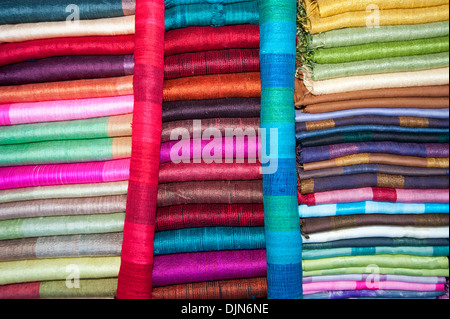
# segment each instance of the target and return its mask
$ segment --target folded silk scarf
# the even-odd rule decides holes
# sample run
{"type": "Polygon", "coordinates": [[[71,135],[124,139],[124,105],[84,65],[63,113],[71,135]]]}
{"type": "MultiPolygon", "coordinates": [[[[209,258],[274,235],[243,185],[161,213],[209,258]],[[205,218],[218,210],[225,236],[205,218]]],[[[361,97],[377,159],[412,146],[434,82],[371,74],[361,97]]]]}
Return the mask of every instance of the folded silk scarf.
{"type": "Polygon", "coordinates": [[[332,282],[309,283],[303,285],[303,290],[305,294],[310,294],[319,292],[324,291],[357,290],[391,290],[422,291],[441,291],[445,290],[445,284],[431,284],[411,283],[396,281],[377,281],[373,282],[367,281],[330,281],[332,282]]]}
{"type": "MultiPolygon", "coordinates": [[[[332,132],[332,130],[327,130],[326,135],[321,135],[313,137],[309,137],[298,140],[298,143],[302,145],[302,147],[310,147],[353,142],[359,143],[359,142],[382,141],[388,141],[404,143],[449,143],[449,132],[444,132],[428,134],[423,132],[401,132],[397,129],[395,129],[391,132],[365,131],[356,131],[354,126],[351,131],[342,133],[336,132],[332,132]]],[[[422,130],[417,129],[418,131],[422,130]]]]}
{"type": "Polygon", "coordinates": [[[386,226],[401,226],[424,227],[442,227],[449,226],[449,218],[448,214],[404,214],[403,215],[395,214],[391,215],[387,214],[368,214],[344,216],[319,217],[301,218],[302,232],[305,236],[310,234],[357,227],[381,225],[386,226]]]}
{"type": "MultiPolygon", "coordinates": [[[[97,56],[68,56],[48,58],[35,61],[31,61],[0,67],[0,85],[17,85],[24,84],[98,78],[132,75],[134,71],[134,55],[99,55],[97,56]]],[[[213,50],[201,52],[179,54],[165,57],[164,68],[164,79],[171,79],[192,76],[248,72],[259,72],[259,58],[257,49],[229,49],[227,50],[213,50]]]]}
{"type": "Polygon", "coordinates": [[[449,246],[437,246],[435,247],[368,247],[360,248],[356,247],[328,249],[310,250],[304,250],[302,254],[302,259],[315,259],[336,257],[345,256],[382,255],[380,254],[389,255],[409,255],[429,257],[444,257],[449,256],[449,246]]]}
{"type": "Polygon", "coordinates": [[[26,238],[32,237],[55,236],[64,235],[87,234],[99,233],[122,232],[125,218],[125,213],[115,213],[111,214],[99,214],[71,216],[56,216],[37,218],[30,218],[16,219],[0,221],[0,240],[26,238]]]}
{"type": "Polygon", "coordinates": [[[209,26],[218,27],[228,25],[236,25],[243,24],[258,25],[259,21],[259,14],[257,1],[236,1],[225,3],[205,3],[204,1],[192,3],[188,3],[167,8],[165,14],[165,29],[166,31],[183,28],[191,26],[209,26]]]}
{"type": "Polygon", "coordinates": [[[299,189],[302,194],[306,194],[319,192],[367,187],[395,188],[402,189],[428,189],[432,188],[441,189],[449,189],[449,176],[415,176],[413,177],[409,176],[382,174],[377,174],[360,174],[344,176],[340,176],[302,180],[299,183],[299,189]]]}
{"type": "Polygon", "coordinates": [[[164,102],[191,100],[216,99],[232,97],[241,98],[256,98],[260,97],[261,84],[259,72],[248,72],[244,73],[224,74],[189,77],[189,79],[181,78],[164,81],[164,102]]]}
{"type": "Polygon", "coordinates": [[[89,56],[67,56],[46,58],[33,61],[28,61],[0,67],[0,85],[4,86],[9,85],[17,85],[33,83],[52,82],[72,80],[87,79],[124,76],[133,74],[134,68],[134,55],[91,55],[89,56]]]}
{"type": "MultiPolygon", "coordinates": [[[[380,267],[375,269],[384,274],[398,274],[402,275],[425,276],[448,276],[449,272],[448,269],[424,269],[408,268],[386,267],[380,267]]],[[[364,273],[368,271],[366,265],[361,267],[352,267],[338,268],[318,270],[304,271],[303,274],[305,276],[315,276],[322,275],[341,274],[364,273]]],[[[362,257],[360,256],[351,256],[354,257],[362,257]]]]}
{"type": "MultiPolygon", "coordinates": [[[[153,288],[153,299],[243,299],[266,298],[267,294],[267,281],[265,277],[258,277],[254,278],[248,278],[224,280],[172,285],[153,288]]],[[[117,293],[117,278],[107,278],[105,279],[80,279],[80,288],[75,290],[67,287],[66,280],[33,282],[6,285],[0,286],[0,299],[37,299],[60,298],[101,298],[112,299],[116,297],[117,293]]]]}
{"type": "Polygon", "coordinates": [[[309,139],[310,138],[321,137],[329,135],[337,135],[345,133],[352,133],[356,135],[360,134],[360,135],[366,132],[375,133],[382,133],[390,135],[394,135],[399,134],[399,137],[402,133],[411,134],[421,134],[426,135],[437,136],[440,134],[449,134],[449,128],[419,128],[403,127],[395,126],[373,125],[353,125],[351,126],[337,127],[328,129],[309,131],[297,132],[296,135],[297,140],[309,139]]]}
{"type": "Polygon", "coordinates": [[[344,299],[377,299],[375,298],[385,299],[435,299],[444,294],[446,291],[418,291],[396,290],[341,290],[337,291],[332,291],[318,292],[311,294],[304,295],[304,299],[310,299],[314,300],[325,299],[331,300],[344,299]]]}
{"type": "Polygon", "coordinates": [[[249,278],[200,282],[156,287],[153,291],[153,297],[156,299],[210,299],[258,299],[267,297],[267,281],[266,277],[258,277],[254,278],[249,278]]]}
{"type": "Polygon", "coordinates": [[[264,227],[205,227],[203,228],[189,228],[177,230],[159,232],[155,233],[154,248],[154,254],[159,256],[171,254],[198,252],[221,251],[226,250],[261,249],[265,249],[265,244],[264,227]]]}
{"type": "Polygon", "coordinates": [[[36,142],[64,140],[70,140],[89,139],[113,137],[128,136],[132,136],[131,131],[132,113],[126,115],[122,115],[67,121],[28,124],[4,126],[0,127],[0,145],[13,144],[20,144],[36,142]]]}
{"type": "MultiPolygon", "coordinates": [[[[320,65],[325,64],[332,68],[335,64],[355,62],[375,63],[379,61],[381,69],[384,69],[386,61],[384,59],[388,58],[401,57],[407,62],[411,57],[412,61],[419,62],[415,56],[421,56],[431,58],[430,54],[443,53],[448,53],[449,43],[448,35],[443,37],[430,38],[406,41],[389,42],[368,44],[325,49],[320,48],[310,52],[306,53],[306,60],[305,64],[314,68],[315,66],[320,67],[320,65]]],[[[396,61],[395,59],[390,61],[396,61]]]]}
{"type": "MultiPolygon", "coordinates": [[[[381,268],[396,268],[413,269],[422,271],[427,270],[442,270],[448,272],[448,257],[427,257],[404,255],[398,255],[394,256],[388,255],[378,255],[376,256],[351,256],[312,260],[308,260],[304,262],[303,267],[304,272],[308,272],[316,270],[329,270],[333,269],[337,270],[341,267],[345,269],[350,269],[354,267],[368,267],[370,265],[376,265],[381,268]]],[[[335,273],[340,273],[336,271],[335,273]]]]}
{"type": "Polygon", "coordinates": [[[0,87],[0,104],[11,103],[38,102],[46,101],[65,100],[123,96],[124,95],[133,95],[133,76],[118,77],[68,81],[29,84],[13,86],[6,86],[0,87]]]}
{"type": "Polygon", "coordinates": [[[115,232],[113,233],[78,235],[56,236],[49,236],[29,238],[6,240],[0,241],[1,252],[0,257],[0,261],[26,260],[55,258],[78,257],[93,257],[120,256],[123,237],[123,232],[115,232]]]}
{"type": "Polygon", "coordinates": [[[178,163],[182,162],[191,164],[191,160],[199,162],[202,160],[209,162],[221,163],[225,162],[232,163],[234,158],[243,161],[247,159],[253,163],[256,163],[259,153],[261,145],[260,137],[256,135],[258,132],[252,132],[255,133],[248,136],[234,136],[224,137],[217,135],[211,138],[207,137],[188,139],[188,135],[181,140],[172,140],[168,142],[162,143],[160,151],[160,163],[174,162],[178,163]]]}
{"type": "MultiPolygon", "coordinates": [[[[442,284],[446,282],[445,277],[435,277],[413,276],[391,275],[378,274],[376,278],[378,282],[379,281],[396,281],[416,283],[442,284]]],[[[337,275],[323,276],[319,276],[303,277],[303,283],[308,283],[330,281],[361,281],[372,280],[374,279],[373,274],[366,273],[368,274],[349,274],[337,275]]]]}
{"type": "MultiPolygon", "coordinates": [[[[20,0],[16,1],[5,1],[0,4],[0,24],[14,24],[53,21],[65,21],[71,12],[66,10],[67,6],[72,3],[66,0],[42,1],[40,3],[30,0],[20,0]],[[21,10],[16,9],[20,7],[21,10]]],[[[135,10],[135,0],[81,0],[76,3],[80,11],[80,19],[98,19],[112,17],[117,17],[134,14],[135,10]]]]}
{"type": "Polygon", "coordinates": [[[449,242],[447,238],[426,238],[422,239],[414,238],[382,237],[361,237],[356,239],[346,239],[326,242],[318,243],[304,243],[303,248],[306,250],[333,249],[338,248],[361,247],[427,247],[442,246],[447,247],[449,242]]]}
{"type": "MultiPolygon", "coordinates": [[[[135,46],[134,35],[118,36],[74,37],[59,38],[35,40],[20,42],[0,44],[0,65],[2,66],[15,63],[52,57],[78,55],[116,55],[133,54],[135,46]]],[[[191,27],[169,31],[165,33],[165,55],[172,55],[190,52],[202,52],[211,50],[240,49],[259,49],[259,29],[258,25],[231,25],[222,27],[191,27]]]]}
{"type": "Polygon", "coordinates": [[[86,215],[118,213],[125,212],[126,208],[126,196],[122,195],[112,195],[110,196],[104,196],[80,198],[43,199],[37,200],[32,200],[20,203],[4,203],[0,204],[0,220],[40,217],[63,216],[69,216],[86,215]]]}
{"type": "MultiPolygon", "coordinates": [[[[402,108],[431,109],[443,109],[449,107],[449,101],[448,97],[416,97],[406,98],[396,97],[394,98],[381,98],[371,99],[351,100],[322,103],[308,105],[301,108],[302,112],[307,113],[317,113],[334,112],[344,110],[370,108],[383,108],[387,109],[391,108],[396,109],[402,108]]],[[[391,115],[394,116],[395,112],[391,115]]]]}
{"type": "Polygon", "coordinates": [[[51,164],[66,163],[85,162],[100,161],[129,158],[131,155],[131,137],[119,137],[115,138],[102,138],[86,140],[47,141],[34,143],[6,145],[0,145],[0,167],[11,166],[18,166],[40,164],[51,164]]]}
{"type": "MultiPolygon", "coordinates": [[[[20,42],[39,39],[44,39],[61,37],[74,37],[98,35],[106,35],[111,36],[135,33],[135,15],[128,16],[87,20],[76,20],[30,23],[12,24],[0,25],[0,42],[20,42]]],[[[258,25],[259,17],[256,1],[246,1],[220,5],[200,3],[188,5],[181,5],[168,8],[165,17],[165,31],[193,26],[220,26],[242,24],[249,24],[258,25]]]]}
{"type": "Polygon", "coordinates": [[[435,168],[449,168],[449,158],[426,158],[410,156],[403,156],[380,153],[357,153],[357,154],[339,157],[333,159],[301,164],[305,171],[336,167],[348,166],[362,164],[377,164],[394,165],[412,167],[435,168]]]}
{"type": "MultiPolygon", "coordinates": [[[[314,0],[304,0],[302,3],[305,10],[301,19],[303,28],[308,32],[312,34],[338,29],[353,27],[359,27],[381,25],[394,25],[417,24],[435,22],[448,20],[448,2],[442,5],[430,6],[422,2],[422,6],[409,6],[406,8],[396,8],[384,9],[378,12],[379,6],[370,6],[370,2],[362,11],[357,11],[345,9],[334,11],[339,13],[326,17],[322,17],[318,15],[316,10],[313,10],[314,0]]],[[[318,5],[318,12],[327,7],[327,3],[323,5],[318,5]]]]}
{"type": "Polygon", "coordinates": [[[217,180],[225,181],[226,180],[255,180],[262,179],[261,166],[260,161],[252,163],[251,161],[247,160],[242,163],[235,160],[231,163],[210,163],[203,161],[199,163],[178,163],[169,162],[160,164],[159,177],[159,184],[179,182],[217,180]]]}
{"type": "Polygon", "coordinates": [[[81,184],[59,185],[45,186],[27,187],[15,189],[0,190],[0,203],[6,203],[26,201],[38,199],[65,198],[77,198],[101,196],[122,195],[126,195],[128,188],[128,181],[121,181],[117,182],[111,182],[93,183],[81,184]]]}
{"type": "Polygon", "coordinates": [[[363,90],[386,88],[396,88],[422,86],[439,85],[449,85],[449,71],[448,67],[430,70],[403,72],[399,72],[380,74],[343,77],[329,80],[315,81],[305,75],[304,80],[305,86],[312,94],[317,95],[341,93],[363,90]]]}
{"type": "Polygon", "coordinates": [[[362,0],[350,2],[345,0],[303,0],[301,2],[308,14],[311,15],[323,17],[327,17],[350,11],[365,11],[369,5],[377,5],[378,8],[384,10],[391,9],[427,8],[426,7],[442,5],[450,3],[446,0],[395,0],[387,2],[380,0],[362,0]]]}
{"type": "MultiPolygon", "coordinates": [[[[2,250],[0,257],[2,261],[69,257],[120,256],[123,237],[122,232],[86,235],[50,236],[8,240],[0,240],[0,246],[2,250]]],[[[178,253],[226,250],[265,249],[264,231],[263,227],[207,227],[205,228],[188,228],[180,230],[157,232],[155,236],[155,255],[160,255],[178,253]],[[221,237],[221,241],[216,240],[221,237]]]]}
{"type": "Polygon", "coordinates": [[[300,50],[313,50],[321,48],[332,48],[352,46],[373,43],[377,43],[401,41],[408,41],[420,39],[427,39],[446,36],[449,34],[449,21],[436,22],[419,24],[399,25],[392,25],[380,26],[376,28],[359,27],[339,29],[312,35],[307,33],[299,32],[300,40],[297,44],[300,50]]]}
{"type": "Polygon", "coordinates": [[[219,27],[201,26],[194,26],[172,30],[165,32],[164,49],[166,56],[170,56],[184,53],[203,52],[213,50],[244,49],[259,49],[259,26],[247,24],[232,25],[219,27]]]}
{"type": "Polygon", "coordinates": [[[163,103],[163,113],[162,118],[163,122],[170,122],[184,120],[200,120],[212,118],[259,118],[260,114],[260,97],[255,98],[227,98],[217,99],[185,100],[176,101],[163,103]]]}
{"type": "Polygon", "coordinates": [[[190,137],[199,136],[203,136],[205,132],[212,129],[216,133],[220,131],[222,137],[241,136],[239,137],[252,134],[257,134],[260,127],[260,119],[258,115],[257,117],[239,117],[231,118],[225,117],[225,118],[189,119],[166,122],[163,122],[163,126],[161,136],[161,142],[167,142],[171,140],[171,136],[181,128],[184,132],[188,132],[190,137]]]}
{"type": "Polygon", "coordinates": [[[362,202],[343,203],[333,204],[324,204],[312,206],[302,205],[298,207],[300,218],[347,215],[368,214],[422,214],[437,213],[444,214],[448,213],[449,205],[446,203],[394,203],[370,201],[366,201],[362,202]]]}
{"type": "Polygon", "coordinates": [[[222,74],[248,72],[259,72],[259,50],[255,49],[230,49],[226,50],[213,50],[201,52],[179,54],[165,57],[164,66],[164,79],[170,79],[191,76],[195,76],[213,74],[222,74]]]}
{"type": "Polygon", "coordinates": [[[382,58],[374,60],[353,61],[342,63],[334,63],[322,64],[312,63],[305,67],[309,77],[314,81],[319,81],[351,76],[357,76],[398,72],[405,72],[427,70],[443,68],[449,66],[449,52],[444,52],[442,53],[435,53],[420,55],[413,55],[405,57],[394,57],[382,58]]]}
{"type": "Polygon", "coordinates": [[[366,187],[364,188],[359,188],[338,190],[325,192],[320,192],[308,194],[298,194],[299,201],[299,205],[306,205],[311,206],[325,204],[330,204],[345,203],[363,201],[374,201],[398,203],[449,203],[449,193],[448,189],[400,189],[388,188],[366,187]]]}
{"type": "Polygon", "coordinates": [[[309,234],[307,239],[304,235],[303,241],[307,243],[325,242],[346,239],[353,239],[362,237],[366,238],[383,236],[388,237],[403,238],[401,237],[414,238],[444,238],[448,237],[449,227],[418,227],[396,226],[366,226],[364,227],[353,227],[350,229],[342,229],[312,234],[309,234]]]}
{"type": "Polygon", "coordinates": [[[295,122],[304,122],[326,120],[349,117],[352,116],[370,116],[374,115],[379,116],[403,116],[442,119],[449,119],[449,108],[441,109],[421,109],[399,108],[395,108],[391,109],[387,108],[364,108],[362,109],[354,109],[322,113],[314,114],[308,113],[304,113],[299,110],[295,110],[295,122]]]}
{"type": "Polygon", "coordinates": [[[262,250],[242,250],[194,253],[157,256],[155,260],[153,274],[153,283],[155,287],[184,283],[243,278],[260,277],[266,275],[266,251],[262,250]],[[198,272],[199,267],[204,271],[198,272]]]}

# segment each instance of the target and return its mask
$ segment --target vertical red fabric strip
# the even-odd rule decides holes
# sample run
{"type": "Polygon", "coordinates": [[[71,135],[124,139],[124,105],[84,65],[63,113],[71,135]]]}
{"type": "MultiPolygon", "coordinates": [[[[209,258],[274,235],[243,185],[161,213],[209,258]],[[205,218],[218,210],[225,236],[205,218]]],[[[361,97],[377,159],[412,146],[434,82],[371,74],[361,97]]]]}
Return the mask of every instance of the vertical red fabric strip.
{"type": "Polygon", "coordinates": [[[153,241],[154,237],[159,168],[160,147],[162,124],[162,112],[164,69],[164,34],[165,30],[164,17],[165,13],[164,0],[136,0],[135,60],[134,81],[134,97],[132,149],[129,183],[120,268],[118,280],[117,299],[152,299],[153,241]]]}

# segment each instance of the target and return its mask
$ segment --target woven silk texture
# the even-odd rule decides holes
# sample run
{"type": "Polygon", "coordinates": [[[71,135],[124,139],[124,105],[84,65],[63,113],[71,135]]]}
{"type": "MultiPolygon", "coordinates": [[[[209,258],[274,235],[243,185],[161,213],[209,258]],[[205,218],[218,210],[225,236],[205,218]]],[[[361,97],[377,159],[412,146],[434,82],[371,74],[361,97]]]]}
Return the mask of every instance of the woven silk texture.
{"type": "Polygon", "coordinates": [[[340,1],[170,0],[97,0],[77,2],[17,0],[0,3],[0,298],[241,299],[445,298],[448,273],[448,83],[448,0],[340,1]],[[81,289],[69,289],[65,281],[71,265],[78,265],[81,289]],[[377,280],[369,285],[367,279],[375,270],[370,266],[377,265],[377,280]]]}
{"type": "MultiPolygon", "coordinates": [[[[253,292],[259,290],[261,298],[266,295],[265,264],[264,210],[262,192],[261,164],[257,156],[261,146],[260,139],[247,136],[248,132],[258,132],[260,111],[260,79],[258,10],[254,1],[226,1],[215,4],[207,4],[202,1],[166,2],[164,65],[162,86],[161,131],[157,134],[161,144],[158,153],[159,173],[156,177],[155,222],[153,247],[154,269],[147,268],[143,274],[152,276],[151,293],[144,298],[173,298],[174,291],[186,291],[186,286],[196,284],[196,290],[190,292],[191,296],[214,295],[218,289],[209,284],[215,282],[226,285],[231,288],[229,296],[247,298],[251,296],[242,293],[239,287],[241,283],[248,282],[253,292]],[[228,133],[229,128],[233,130],[234,137],[228,133]],[[200,274],[197,270],[200,266],[204,269],[200,274]]],[[[135,298],[134,276],[139,275],[134,269],[130,274],[128,293],[122,295],[121,287],[126,278],[121,277],[122,269],[119,275],[117,296],[121,298],[135,298]]],[[[134,227],[128,235],[134,240],[146,235],[141,227],[134,227]]],[[[141,190],[128,188],[128,203],[136,200],[141,190]]],[[[135,242],[129,246],[130,259],[135,253],[135,242]]],[[[128,231],[125,222],[123,248],[128,231]]],[[[138,169],[136,177],[142,179],[142,172],[138,169]]],[[[130,167],[130,181],[133,168],[133,156],[130,167]]],[[[137,57],[135,52],[135,77],[137,65],[137,57]]]]}
{"type": "MultiPolygon", "coordinates": [[[[63,264],[73,258],[83,264],[89,256],[98,266],[103,262],[121,267],[112,272],[91,272],[82,275],[82,280],[102,280],[105,274],[109,281],[94,292],[80,292],[80,296],[131,298],[152,298],[152,256],[178,253],[235,250],[247,249],[254,252],[235,264],[236,271],[224,277],[216,272],[221,262],[212,262],[204,280],[220,280],[229,277],[230,296],[251,298],[254,294],[244,295],[239,282],[246,280],[264,297],[266,293],[262,192],[260,165],[254,155],[243,163],[221,164],[197,163],[195,171],[188,165],[177,165],[171,162],[170,151],[176,143],[170,141],[171,131],[184,126],[193,135],[196,127],[195,119],[204,119],[201,131],[218,127],[223,134],[227,128],[258,131],[259,125],[260,101],[258,12],[254,1],[229,1],[206,5],[201,1],[182,1],[165,3],[168,15],[156,14],[160,21],[152,26],[159,32],[160,51],[155,53],[160,59],[157,65],[160,82],[148,75],[147,70],[154,70],[153,64],[146,66],[147,49],[137,47],[134,40],[140,37],[149,43],[146,48],[154,47],[154,32],[135,21],[134,2],[123,1],[123,9],[129,4],[133,10],[115,17],[111,6],[90,3],[91,14],[99,8],[96,19],[84,17],[78,29],[61,30],[63,19],[57,18],[39,21],[18,9],[14,27],[3,27],[2,34],[9,43],[2,44],[2,89],[5,95],[1,109],[2,141],[4,165],[1,180],[2,242],[5,252],[3,260],[24,261],[40,258],[59,259],[63,264]],[[145,88],[154,86],[155,94],[161,96],[160,119],[157,112],[153,122],[138,116],[143,122],[136,122],[136,115],[154,105],[155,97],[135,94],[145,88]],[[249,265],[248,280],[236,270],[256,257],[258,261],[255,270],[249,265]],[[111,34],[108,25],[114,21],[124,21],[116,26],[117,34],[111,34]],[[179,18],[189,20],[190,27],[178,29],[179,18]],[[140,288],[135,289],[135,276],[145,276],[140,288]],[[188,76],[193,85],[177,88],[188,76]],[[30,250],[15,253],[17,245],[26,245],[30,250]],[[160,128],[160,134],[149,133],[145,127],[160,128]],[[36,255],[27,253],[36,248],[47,250],[36,255]],[[153,198],[153,209],[147,209],[147,198],[153,198]],[[156,242],[146,229],[156,229],[156,242]],[[184,247],[176,245],[189,239],[191,244],[184,247]],[[140,192],[150,184],[154,187],[147,193],[140,192]],[[156,159],[151,168],[147,156],[156,159]],[[146,139],[149,135],[156,137],[150,144],[146,139]],[[151,262],[142,267],[142,257],[151,262]],[[46,240],[44,246],[32,242],[46,240]],[[85,248],[75,248],[82,241],[85,248]],[[225,12],[224,20],[218,16],[225,12]],[[18,207],[21,213],[13,213],[18,207]]],[[[260,142],[236,139],[233,143],[223,141],[224,150],[231,144],[233,158],[241,153],[247,158],[250,147],[257,155],[260,142]]],[[[164,8],[163,2],[142,2],[136,16],[146,22],[146,6],[159,6],[160,13],[164,8]]],[[[193,155],[209,145],[192,139],[193,155]]],[[[32,262],[30,275],[40,278],[39,265],[32,262]]],[[[60,297],[68,293],[54,286],[48,293],[60,297]]],[[[54,273],[48,277],[40,277],[48,282],[59,277],[54,273]]],[[[34,8],[44,16],[49,7],[34,8]]]]}
{"type": "Polygon", "coordinates": [[[400,25],[417,24],[442,21],[448,20],[448,1],[443,1],[439,4],[435,4],[424,1],[406,1],[408,2],[396,1],[392,2],[392,5],[385,5],[383,1],[379,1],[380,6],[376,3],[365,3],[353,9],[351,4],[346,1],[340,1],[336,4],[329,4],[332,2],[323,3],[310,0],[301,1],[302,9],[302,26],[312,34],[344,28],[355,27],[362,27],[367,26],[367,21],[371,19],[372,24],[374,18],[370,15],[376,9],[380,10],[378,20],[380,25],[400,25]],[[334,5],[341,9],[328,11],[329,16],[323,16],[317,12],[334,5]],[[346,5],[341,4],[346,3],[346,5]]]}
{"type": "Polygon", "coordinates": [[[448,255],[449,156],[448,107],[448,33],[448,1],[442,0],[431,1],[411,0],[387,1],[305,0],[298,2],[296,79],[295,88],[298,194],[298,212],[301,222],[304,299],[395,298],[448,298],[446,288],[435,283],[448,277],[448,265],[444,263],[448,255]],[[443,258],[444,264],[413,265],[410,261],[422,262],[434,257],[443,258]],[[363,281],[374,272],[380,275],[371,286],[363,281]],[[422,286],[424,280],[433,282],[431,286],[422,286]],[[393,267],[398,278],[391,277],[393,267]]]}
{"type": "Polygon", "coordinates": [[[163,272],[154,272],[154,298],[200,298],[217,294],[214,282],[230,286],[230,292],[239,295],[239,284],[248,283],[251,291],[263,288],[260,297],[265,297],[267,289],[266,279],[264,221],[261,166],[260,160],[256,157],[261,146],[260,138],[249,138],[246,134],[258,133],[260,122],[260,76],[258,19],[254,20],[259,14],[256,6],[245,11],[256,3],[232,1],[241,7],[234,17],[231,11],[225,23],[231,26],[221,26],[221,19],[218,14],[208,28],[202,26],[209,13],[203,9],[208,7],[203,3],[200,10],[194,1],[188,5],[189,17],[195,27],[186,28],[189,32],[180,32],[182,25],[174,22],[174,29],[166,31],[166,58],[164,80],[163,124],[157,208],[157,220],[165,221],[155,234],[155,260],[161,260],[163,272]],[[172,36],[178,38],[176,45],[186,43],[194,53],[184,53],[176,46],[170,44],[172,36]],[[236,243],[241,240],[233,234],[242,234],[242,244],[228,246],[223,244],[230,240],[236,243]],[[204,271],[197,273],[195,264],[202,265],[204,271]],[[234,130],[235,137],[227,133],[230,129],[234,130]],[[239,20],[239,16],[246,16],[245,20],[239,20]],[[193,266],[184,267],[188,263],[193,266]]]}
{"type": "MultiPolygon", "coordinates": [[[[34,261],[40,259],[63,266],[69,260],[83,268],[81,277],[86,280],[105,279],[109,284],[94,288],[88,284],[86,296],[109,297],[113,282],[116,296],[118,275],[127,207],[128,181],[130,177],[133,111],[135,104],[133,77],[135,71],[134,54],[135,48],[134,39],[135,1],[82,1],[75,6],[66,1],[15,2],[5,1],[1,3],[0,34],[2,42],[1,82],[0,88],[5,95],[0,110],[2,169],[1,175],[1,220],[0,233],[3,261],[26,263],[29,273],[14,278],[11,283],[22,282],[27,285],[32,276],[46,281],[58,278],[56,269],[46,264],[42,270],[34,261]],[[76,14],[79,8],[80,23],[61,28],[71,14],[76,14]]],[[[9,274],[21,268],[13,264],[5,264],[2,274],[9,274]]],[[[49,293],[60,297],[64,294],[56,285],[49,293]]],[[[13,298],[21,297],[14,293],[13,298]]]]}
{"type": "MultiPolygon", "coordinates": [[[[10,24],[0,25],[1,35],[0,42],[20,42],[41,39],[78,36],[111,36],[131,34],[135,34],[135,15],[85,20],[76,20],[69,15],[71,10],[79,13],[80,7],[72,8],[69,7],[69,14],[63,9],[66,16],[62,21],[43,22],[33,23],[10,24]]],[[[167,8],[167,14],[165,17],[165,28],[167,31],[192,26],[220,26],[236,24],[257,24],[259,18],[258,14],[256,1],[239,1],[241,2],[221,3],[205,3],[201,2],[189,4],[181,4],[167,8]]]]}

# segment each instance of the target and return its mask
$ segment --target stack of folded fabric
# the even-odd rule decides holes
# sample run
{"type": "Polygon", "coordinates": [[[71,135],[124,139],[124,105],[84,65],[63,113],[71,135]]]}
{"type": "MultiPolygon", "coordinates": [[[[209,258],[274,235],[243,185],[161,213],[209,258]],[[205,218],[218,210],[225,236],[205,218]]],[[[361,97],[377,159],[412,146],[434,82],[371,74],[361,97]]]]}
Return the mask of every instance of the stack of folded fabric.
{"type": "Polygon", "coordinates": [[[103,1],[88,0],[77,1],[77,6],[71,5],[72,1],[32,1],[21,0],[1,2],[0,8],[0,106],[0,298],[95,297],[112,297],[119,267],[122,236],[125,214],[131,151],[131,124],[133,108],[134,30],[134,1],[111,0],[103,1]],[[103,279],[103,286],[92,280],[103,279]],[[68,19],[73,14],[78,15],[68,19]]]}
{"type": "Polygon", "coordinates": [[[169,18],[178,22],[179,12],[189,12],[186,16],[187,25],[166,25],[165,43],[163,103],[161,145],[158,194],[154,245],[153,298],[164,298],[201,299],[266,297],[266,269],[261,165],[258,158],[259,144],[260,83],[258,9],[256,1],[238,1],[232,0],[213,4],[190,2],[186,5],[176,5],[168,10],[177,11],[169,18]],[[208,23],[202,23],[211,16],[215,18],[208,23]]]}
{"type": "Polygon", "coordinates": [[[298,45],[296,99],[296,136],[298,145],[299,205],[303,239],[304,297],[313,299],[330,298],[435,298],[445,294],[445,283],[449,273],[448,262],[449,156],[448,103],[449,29],[447,0],[419,1],[392,1],[304,0],[299,2],[298,45]]]}
{"type": "MultiPolygon", "coordinates": [[[[14,12],[15,5],[6,5],[0,28],[0,41],[4,42],[0,59],[2,65],[0,94],[1,110],[1,224],[2,253],[0,298],[95,297],[130,297],[126,276],[140,275],[132,265],[141,248],[129,238],[140,235],[130,221],[134,218],[127,205],[144,206],[134,183],[130,178],[130,162],[140,160],[130,152],[139,149],[130,137],[132,121],[134,139],[140,139],[141,90],[151,76],[142,66],[151,46],[135,46],[135,39],[149,36],[144,32],[134,35],[134,1],[110,1],[106,4],[101,1],[87,1],[80,6],[82,20],[66,28],[61,15],[48,12],[67,7],[65,1],[33,8],[33,12],[40,12],[42,20],[34,20],[27,11],[13,19],[7,12],[14,12]]],[[[260,104],[258,11],[256,1],[229,1],[208,5],[200,1],[165,1],[164,79],[161,138],[159,160],[159,184],[156,202],[158,208],[155,228],[153,272],[144,274],[153,278],[154,298],[239,298],[264,297],[266,293],[264,223],[258,135],[260,104]],[[188,143],[180,148],[179,137],[188,143]]],[[[149,13],[144,8],[155,3],[141,1],[141,18],[149,13]]],[[[143,180],[146,174],[141,171],[135,176],[143,180]]],[[[143,288],[132,297],[147,293],[143,288]]],[[[148,131],[145,139],[152,138],[152,132],[148,131]]],[[[145,255],[153,252],[147,245],[145,255]]],[[[139,285],[148,285],[144,279],[139,285]]]]}

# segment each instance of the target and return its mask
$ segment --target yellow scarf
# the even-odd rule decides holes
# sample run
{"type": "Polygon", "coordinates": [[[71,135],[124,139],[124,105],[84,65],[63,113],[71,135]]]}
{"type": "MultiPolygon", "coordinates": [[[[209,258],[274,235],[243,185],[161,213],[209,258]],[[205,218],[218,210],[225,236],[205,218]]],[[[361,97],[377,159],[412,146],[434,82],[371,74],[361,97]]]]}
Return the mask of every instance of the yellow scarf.
{"type": "Polygon", "coordinates": [[[387,1],[359,0],[360,5],[353,7],[353,3],[358,1],[332,0],[302,0],[307,16],[304,20],[303,26],[309,33],[314,34],[339,29],[353,27],[374,27],[384,25],[397,25],[418,24],[445,21],[449,19],[449,3],[430,7],[431,4],[443,2],[443,0],[429,0],[425,1],[413,0],[409,0],[405,1],[397,0],[386,2],[387,1]],[[396,3],[400,8],[387,9],[394,6],[396,3]],[[375,5],[377,5],[380,11],[376,11],[375,5]],[[333,15],[321,17],[332,13],[337,13],[333,15]],[[413,5],[419,6],[421,3],[422,7],[413,7],[413,5]],[[359,8],[364,8],[363,10],[354,11],[359,8]],[[363,6],[370,3],[368,7],[363,6]],[[405,8],[409,4],[410,8],[405,8]],[[332,11],[328,10],[329,7],[332,11]],[[367,12],[365,8],[368,8],[367,12]]]}

